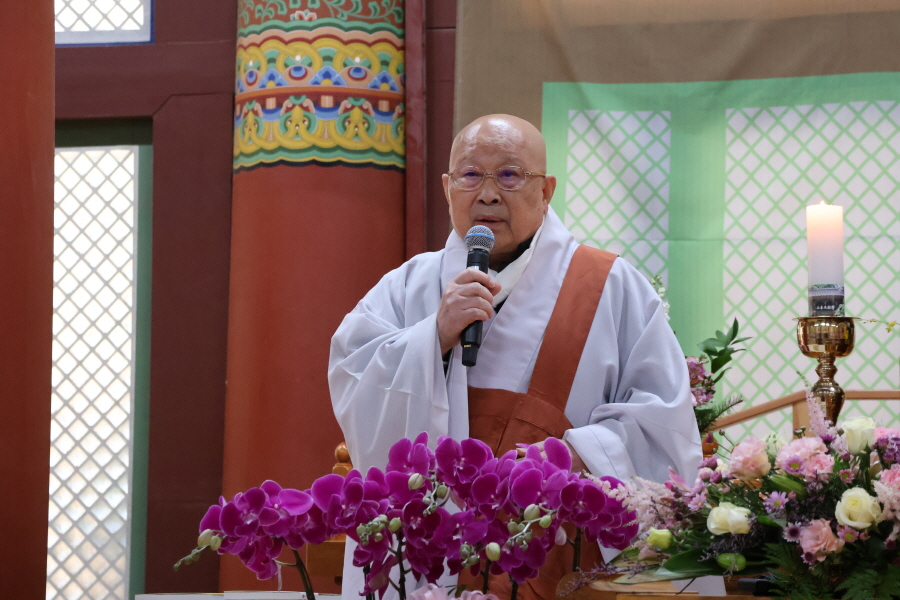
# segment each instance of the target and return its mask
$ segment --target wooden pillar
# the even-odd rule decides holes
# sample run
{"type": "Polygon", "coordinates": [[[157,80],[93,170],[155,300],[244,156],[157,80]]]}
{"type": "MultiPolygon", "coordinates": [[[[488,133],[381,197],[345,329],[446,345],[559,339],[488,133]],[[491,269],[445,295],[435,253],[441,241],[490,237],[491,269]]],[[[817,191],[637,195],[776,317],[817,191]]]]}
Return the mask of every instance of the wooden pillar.
{"type": "MultiPolygon", "coordinates": [[[[232,214],[232,231],[224,465],[223,486],[226,497],[272,478],[285,486],[307,488],[315,478],[332,470],[334,446],[343,439],[332,412],[326,380],[330,338],[343,317],[381,276],[402,263],[406,253],[405,150],[404,1],[374,3],[320,3],[311,11],[306,1],[284,13],[256,14],[239,5],[232,214]]],[[[222,558],[220,589],[274,589],[275,582],[261,583],[232,556],[222,558]]],[[[319,591],[335,591],[333,582],[314,581],[319,591]]],[[[300,589],[298,580],[287,579],[286,589],[300,589]]],[[[421,245],[423,235],[417,231],[412,237],[421,245]]]]}
{"type": "Polygon", "coordinates": [[[0,154],[0,359],[0,423],[0,480],[5,493],[0,494],[0,513],[7,515],[5,530],[7,543],[0,545],[0,598],[38,600],[45,597],[49,474],[53,264],[54,59],[54,21],[53,2],[6,2],[0,22],[0,38],[9,41],[4,77],[8,83],[0,87],[0,102],[8,111],[3,127],[6,146],[0,154]]]}

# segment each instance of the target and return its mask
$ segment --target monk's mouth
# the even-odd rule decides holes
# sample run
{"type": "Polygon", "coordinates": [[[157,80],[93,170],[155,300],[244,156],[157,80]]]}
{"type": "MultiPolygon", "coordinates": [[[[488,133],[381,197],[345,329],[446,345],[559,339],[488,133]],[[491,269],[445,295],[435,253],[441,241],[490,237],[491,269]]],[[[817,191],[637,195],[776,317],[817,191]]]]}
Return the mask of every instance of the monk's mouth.
{"type": "Polygon", "coordinates": [[[504,222],[500,219],[482,218],[476,220],[475,223],[477,225],[481,225],[486,226],[490,228],[493,226],[498,226],[504,222]]]}

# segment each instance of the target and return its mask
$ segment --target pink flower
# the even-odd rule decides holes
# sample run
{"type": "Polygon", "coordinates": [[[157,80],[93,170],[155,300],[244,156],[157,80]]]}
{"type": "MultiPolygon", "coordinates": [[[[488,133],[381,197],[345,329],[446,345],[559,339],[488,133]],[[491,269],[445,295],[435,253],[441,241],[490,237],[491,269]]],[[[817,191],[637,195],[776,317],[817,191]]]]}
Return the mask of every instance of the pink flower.
{"type": "Polygon", "coordinates": [[[745,480],[758,478],[768,473],[771,467],[766,449],[766,442],[751,437],[735,446],[731,454],[730,473],[741,480],[745,480]]]}
{"type": "Polygon", "coordinates": [[[802,475],[809,480],[816,478],[818,473],[829,473],[833,471],[834,461],[823,441],[818,437],[804,437],[792,441],[781,448],[778,452],[775,467],[794,474],[802,475]],[[802,466],[798,468],[798,459],[802,466]]]}
{"type": "Polygon", "coordinates": [[[817,454],[812,457],[804,464],[803,473],[808,480],[815,479],[819,476],[823,475],[827,475],[833,472],[834,460],[832,456],[827,454],[817,454]]]}
{"type": "Polygon", "coordinates": [[[695,357],[685,357],[689,372],[691,392],[693,396],[693,406],[704,406],[714,397],[715,391],[715,385],[710,373],[706,371],[704,366],[705,362],[695,357]]]}
{"type": "Polygon", "coordinates": [[[900,429],[895,429],[879,427],[875,429],[874,435],[876,440],[885,437],[896,436],[900,436],[900,429]]]}
{"type": "Polygon", "coordinates": [[[830,522],[825,519],[817,519],[810,522],[807,526],[803,528],[800,534],[800,545],[804,553],[814,555],[816,561],[820,562],[824,561],[828,554],[839,552],[844,547],[844,541],[836,536],[831,529],[830,522]]]}
{"type": "Polygon", "coordinates": [[[888,470],[881,471],[879,479],[885,485],[900,489],[900,464],[895,464],[888,470]]]}
{"type": "Polygon", "coordinates": [[[783,446],[778,452],[776,463],[776,467],[781,468],[779,464],[785,459],[793,456],[797,456],[804,460],[811,458],[814,454],[822,454],[827,453],[827,448],[820,438],[816,437],[804,437],[794,440],[783,446]]]}
{"type": "MultiPolygon", "coordinates": [[[[426,586],[418,589],[408,595],[408,600],[452,600],[453,596],[444,588],[431,583],[426,586]]],[[[466,590],[459,596],[460,600],[498,600],[496,596],[492,594],[485,594],[480,591],[472,590],[466,590]]]]}
{"type": "Polygon", "coordinates": [[[847,526],[838,526],[838,535],[840,539],[848,543],[855,542],[859,537],[859,532],[855,529],[851,527],[847,526]]]}

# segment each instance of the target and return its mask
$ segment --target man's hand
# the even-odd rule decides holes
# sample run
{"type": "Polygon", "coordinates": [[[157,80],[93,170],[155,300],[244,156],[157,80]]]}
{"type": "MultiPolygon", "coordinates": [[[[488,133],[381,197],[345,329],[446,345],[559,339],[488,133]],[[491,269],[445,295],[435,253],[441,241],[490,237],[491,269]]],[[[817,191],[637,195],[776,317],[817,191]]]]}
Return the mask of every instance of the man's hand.
{"type": "MultiPolygon", "coordinates": [[[[560,439],[560,441],[565,445],[569,452],[572,461],[571,472],[575,473],[579,473],[583,471],[588,471],[587,466],[580,457],[571,444],[564,440],[560,439]]],[[[533,445],[537,447],[541,452],[542,457],[546,458],[546,454],[544,450],[544,440],[533,445]]],[[[520,458],[525,456],[525,449],[520,447],[517,451],[520,458]]]]}
{"type": "Polygon", "coordinates": [[[437,324],[441,353],[445,354],[458,343],[461,332],[467,326],[477,320],[485,321],[495,314],[492,305],[493,298],[500,290],[500,284],[493,282],[487,274],[475,269],[466,269],[449,282],[441,299],[437,314],[437,324]]]}

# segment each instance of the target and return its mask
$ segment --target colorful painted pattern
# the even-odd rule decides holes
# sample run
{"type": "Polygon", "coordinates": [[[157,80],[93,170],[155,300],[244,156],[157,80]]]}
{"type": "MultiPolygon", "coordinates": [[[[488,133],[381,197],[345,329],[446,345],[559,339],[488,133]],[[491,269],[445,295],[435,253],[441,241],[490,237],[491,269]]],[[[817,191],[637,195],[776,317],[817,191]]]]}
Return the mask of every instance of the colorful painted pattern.
{"type": "Polygon", "coordinates": [[[403,8],[401,0],[384,0],[364,4],[361,0],[242,0],[240,6],[236,77],[234,168],[240,170],[273,163],[336,163],[363,164],[387,168],[403,168],[405,151],[403,8]]]}

